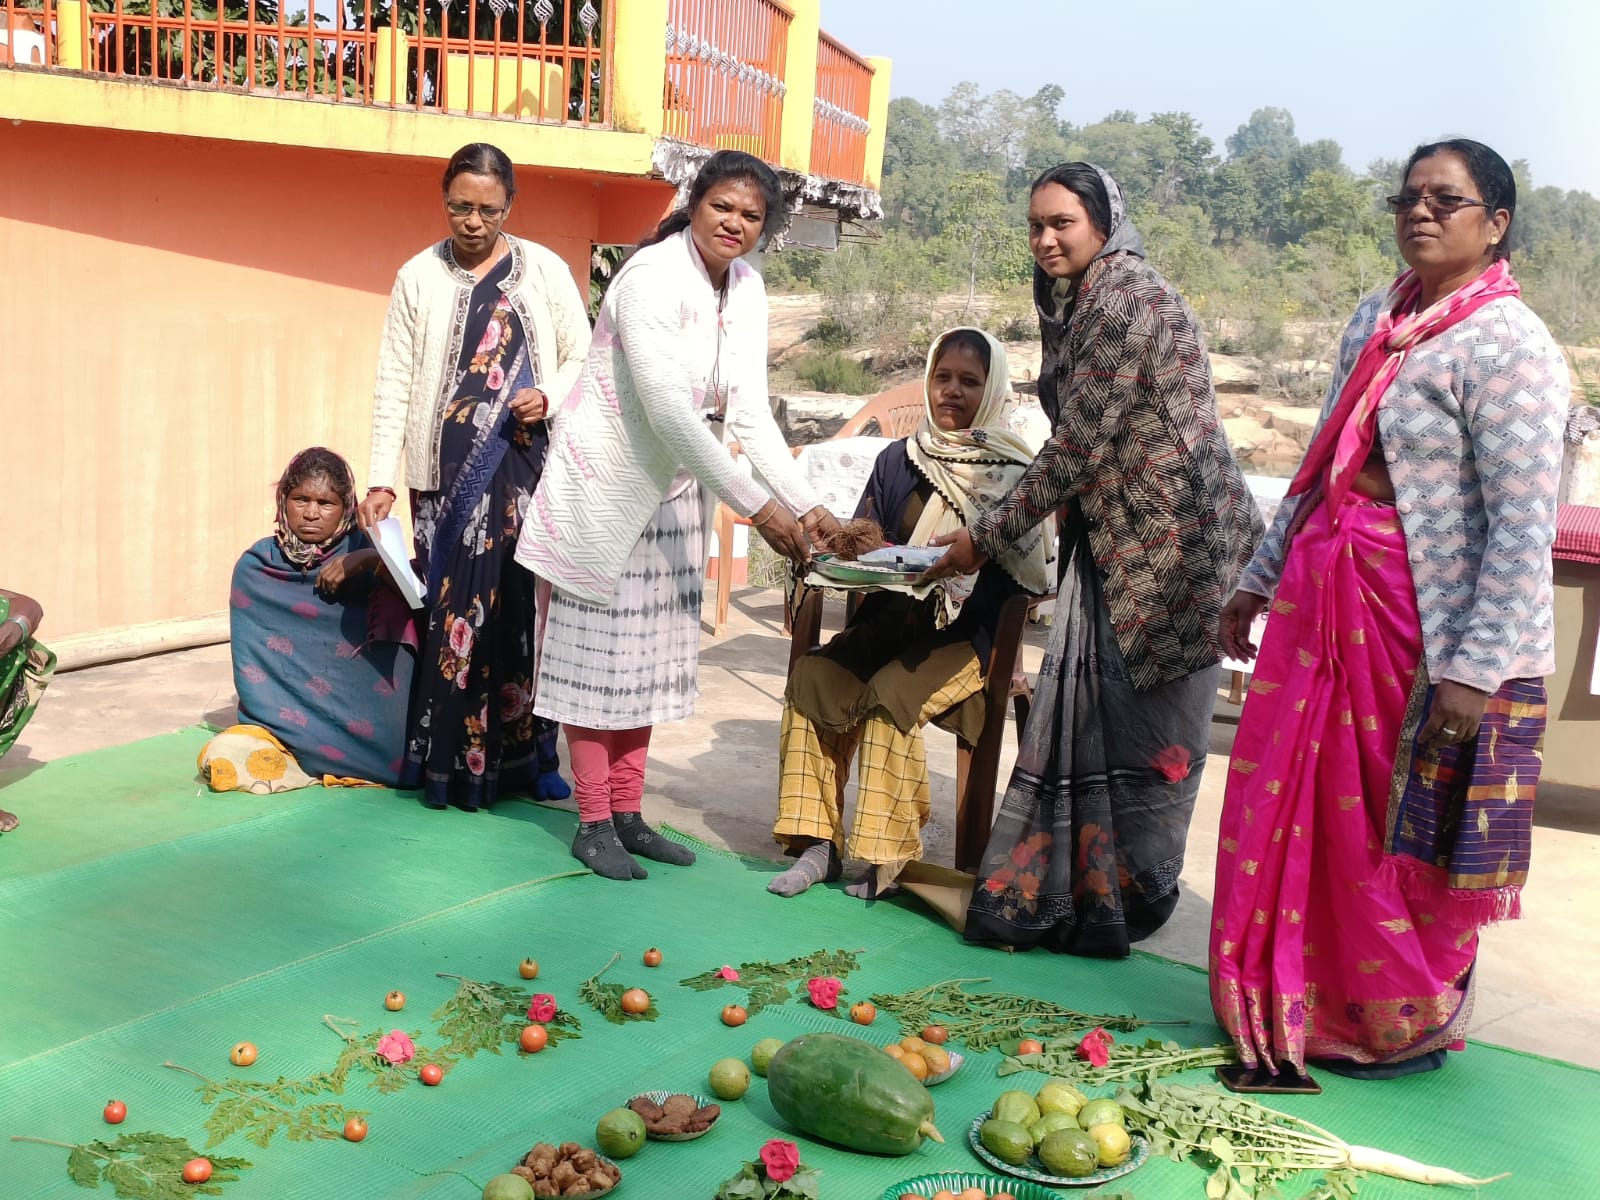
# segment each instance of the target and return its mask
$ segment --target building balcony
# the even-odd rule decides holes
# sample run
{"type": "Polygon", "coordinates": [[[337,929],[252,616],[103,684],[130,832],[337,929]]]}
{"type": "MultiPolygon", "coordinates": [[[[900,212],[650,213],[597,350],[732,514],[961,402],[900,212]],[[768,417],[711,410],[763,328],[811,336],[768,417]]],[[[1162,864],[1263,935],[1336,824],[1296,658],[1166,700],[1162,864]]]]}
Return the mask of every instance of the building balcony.
{"type": "Polygon", "coordinates": [[[528,165],[628,175],[674,174],[662,164],[725,147],[746,150],[781,168],[851,187],[877,189],[887,105],[887,62],[860,57],[819,29],[814,0],[519,0],[346,0],[342,8],[317,0],[309,12],[262,0],[0,0],[0,116],[166,133],[324,146],[379,153],[441,154],[468,140],[495,140],[528,165]]]}

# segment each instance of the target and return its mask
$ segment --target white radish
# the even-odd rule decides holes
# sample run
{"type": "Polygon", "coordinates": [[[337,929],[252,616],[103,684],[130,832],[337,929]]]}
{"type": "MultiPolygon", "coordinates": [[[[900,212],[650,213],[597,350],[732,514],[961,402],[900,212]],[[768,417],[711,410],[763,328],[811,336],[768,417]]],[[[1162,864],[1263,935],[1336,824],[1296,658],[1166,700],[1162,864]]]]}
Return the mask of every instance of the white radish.
{"type": "Polygon", "coordinates": [[[1348,1166],[1354,1170],[1374,1173],[1428,1185],[1476,1187],[1508,1178],[1510,1172],[1483,1179],[1470,1177],[1450,1169],[1427,1165],[1397,1154],[1365,1146],[1348,1145],[1348,1166]]]}

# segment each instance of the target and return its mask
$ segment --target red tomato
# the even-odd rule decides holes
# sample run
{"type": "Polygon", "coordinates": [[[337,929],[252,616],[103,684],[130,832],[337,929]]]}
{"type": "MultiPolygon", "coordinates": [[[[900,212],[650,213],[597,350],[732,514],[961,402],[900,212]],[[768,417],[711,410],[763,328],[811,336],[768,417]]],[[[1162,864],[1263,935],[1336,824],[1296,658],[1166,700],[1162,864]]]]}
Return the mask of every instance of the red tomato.
{"type": "Polygon", "coordinates": [[[1017,1052],[1019,1055],[1033,1053],[1042,1053],[1044,1048],[1042,1043],[1036,1039],[1024,1039],[1018,1042],[1017,1052]]]}
{"type": "Polygon", "coordinates": [[[870,1025],[874,1021],[877,1014],[877,1009],[871,1002],[861,1001],[852,1005],[850,1009],[850,1016],[852,1021],[860,1025],[870,1025]]]}
{"type": "Polygon", "coordinates": [[[424,1085],[431,1086],[436,1086],[443,1080],[443,1069],[437,1064],[430,1063],[423,1066],[419,1071],[419,1078],[424,1085]]]}
{"type": "Polygon", "coordinates": [[[230,1060],[236,1067],[248,1067],[256,1062],[258,1055],[257,1047],[253,1043],[247,1042],[240,1042],[233,1047],[230,1053],[230,1060]]]}
{"type": "Polygon", "coordinates": [[[539,972],[539,964],[532,957],[523,959],[518,968],[520,976],[524,979],[530,980],[536,978],[539,972]]]}
{"type": "Polygon", "coordinates": [[[724,1024],[733,1027],[744,1025],[748,1018],[748,1013],[745,1007],[735,1004],[731,1004],[722,1008],[721,1019],[724,1024]]]}
{"type": "Polygon", "coordinates": [[[653,947],[646,950],[642,957],[643,964],[648,967],[654,968],[659,966],[663,960],[662,952],[657,948],[653,947]]]}
{"type": "Polygon", "coordinates": [[[384,1005],[388,1011],[400,1011],[405,1007],[406,999],[404,993],[397,990],[392,990],[385,996],[384,1005]]]}
{"type": "Polygon", "coordinates": [[[625,1013],[635,1015],[644,1013],[649,1007],[651,1002],[649,994],[642,989],[632,988],[623,992],[620,998],[620,1006],[625,1013]]]}
{"type": "Polygon", "coordinates": [[[948,1036],[946,1029],[941,1025],[934,1024],[924,1028],[920,1035],[923,1041],[935,1045],[942,1045],[946,1043],[948,1036]]]}
{"type": "Polygon", "coordinates": [[[124,1102],[117,1100],[111,1100],[106,1105],[103,1111],[103,1118],[107,1124],[121,1124],[125,1119],[127,1110],[124,1102]]]}
{"type": "Polygon", "coordinates": [[[352,1142],[360,1142],[366,1138],[368,1131],[368,1123],[360,1117],[351,1116],[345,1123],[343,1133],[345,1139],[352,1142]]]}
{"type": "Polygon", "coordinates": [[[524,1028],[519,1036],[519,1044],[522,1050],[528,1053],[536,1053],[543,1050],[548,1043],[548,1034],[546,1029],[543,1025],[531,1024],[524,1028]]]}
{"type": "Polygon", "coordinates": [[[212,1174],[212,1164],[208,1158],[198,1157],[188,1161],[182,1169],[182,1178],[185,1183],[194,1184],[204,1183],[209,1180],[212,1174]]]}

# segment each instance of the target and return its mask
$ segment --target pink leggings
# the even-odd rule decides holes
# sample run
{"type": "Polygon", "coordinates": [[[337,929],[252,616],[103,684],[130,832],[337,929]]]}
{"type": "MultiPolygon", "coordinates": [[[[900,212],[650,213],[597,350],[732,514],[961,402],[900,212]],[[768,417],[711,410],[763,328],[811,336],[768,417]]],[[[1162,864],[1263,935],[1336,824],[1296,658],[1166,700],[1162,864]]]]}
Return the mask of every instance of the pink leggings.
{"type": "Polygon", "coordinates": [[[640,812],[648,747],[653,730],[653,725],[621,730],[597,730],[566,724],[563,728],[567,739],[581,822],[588,823],[609,820],[613,812],[640,812]]]}

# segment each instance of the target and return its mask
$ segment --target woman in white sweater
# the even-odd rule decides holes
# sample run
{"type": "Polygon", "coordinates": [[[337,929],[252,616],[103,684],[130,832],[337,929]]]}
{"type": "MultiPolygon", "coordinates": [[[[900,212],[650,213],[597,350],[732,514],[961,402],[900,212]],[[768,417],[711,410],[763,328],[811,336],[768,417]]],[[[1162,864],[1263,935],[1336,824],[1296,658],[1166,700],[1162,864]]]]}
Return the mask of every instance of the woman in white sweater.
{"type": "Polygon", "coordinates": [[[444,208],[451,235],[414,257],[398,273],[384,327],[374,405],[369,490],[358,511],[367,530],[391,511],[403,453],[418,557],[428,607],[408,718],[402,784],[421,785],[426,806],[472,810],[492,804],[501,788],[561,799],[570,793],[558,772],[555,725],[532,714],[534,582],[511,559],[523,518],[545,462],[550,397],[565,397],[578,375],[591,340],[586,311],[570,270],[552,251],[502,231],[517,190],[512,165],[502,150],[480,142],[455,153],[444,174],[444,208]]]}
{"type": "Polygon", "coordinates": [[[564,724],[581,814],[572,854],[600,875],[625,881],[647,875],[632,855],[684,866],[694,860],[691,851],[654,833],[640,813],[645,761],[653,725],[691,715],[695,697],[704,560],[705,490],[753,521],[764,540],[793,561],[805,560],[810,537],[838,527],[796,468],[771,412],[766,385],[767,311],[763,281],[742,258],[757,247],[780,217],[782,196],[775,174],[757,158],[724,150],[706,160],[683,206],[666,219],[621,270],[607,293],[579,384],[558,405],[548,463],[517,548],[517,559],[554,590],[542,607],[535,712],[564,724]],[[722,443],[724,427],[767,486],[742,471],[722,443]]]}

